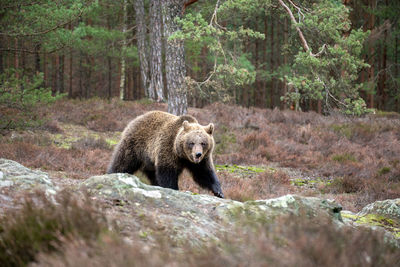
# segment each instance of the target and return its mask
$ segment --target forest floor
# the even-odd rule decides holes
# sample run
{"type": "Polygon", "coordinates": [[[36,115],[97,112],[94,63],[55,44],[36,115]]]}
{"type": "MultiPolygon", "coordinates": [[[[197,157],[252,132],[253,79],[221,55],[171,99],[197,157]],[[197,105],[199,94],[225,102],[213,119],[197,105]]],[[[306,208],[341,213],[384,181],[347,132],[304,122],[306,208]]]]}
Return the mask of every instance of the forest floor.
{"type": "MultiPolygon", "coordinates": [[[[216,126],[214,135],[216,146],[214,154],[216,167],[226,198],[242,201],[282,196],[289,193],[307,196],[317,196],[334,200],[348,210],[357,211],[367,204],[377,200],[400,197],[400,114],[382,112],[361,118],[353,118],[340,115],[323,116],[313,112],[300,112],[246,108],[216,103],[201,109],[189,108],[189,114],[195,116],[203,126],[212,121],[216,126]]],[[[61,185],[74,183],[74,181],[105,173],[114,145],[118,142],[121,132],[128,122],[137,116],[151,110],[166,110],[165,104],[143,102],[122,102],[114,99],[110,101],[98,99],[88,100],[61,100],[48,107],[41,107],[34,111],[43,121],[42,126],[29,129],[4,131],[0,138],[0,157],[14,160],[30,168],[38,168],[47,172],[61,185]]],[[[180,181],[181,190],[209,194],[194,183],[188,174],[184,173],[180,181]]],[[[138,174],[140,178],[145,181],[143,175],[138,174]]]]}

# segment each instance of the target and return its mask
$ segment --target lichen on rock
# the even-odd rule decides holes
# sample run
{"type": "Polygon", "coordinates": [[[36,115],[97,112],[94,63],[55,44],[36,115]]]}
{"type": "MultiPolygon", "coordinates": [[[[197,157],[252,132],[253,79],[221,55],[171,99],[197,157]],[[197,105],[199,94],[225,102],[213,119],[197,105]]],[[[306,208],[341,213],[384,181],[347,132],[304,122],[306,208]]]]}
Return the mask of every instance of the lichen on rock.
{"type": "Polygon", "coordinates": [[[6,159],[0,159],[0,187],[11,187],[17,190],[29,190],[40,189],[44,190],[48,194],[56,194],[56,188],[50,179],[47,173],[37,170],[32,170],[14,161],[6,159]]]}

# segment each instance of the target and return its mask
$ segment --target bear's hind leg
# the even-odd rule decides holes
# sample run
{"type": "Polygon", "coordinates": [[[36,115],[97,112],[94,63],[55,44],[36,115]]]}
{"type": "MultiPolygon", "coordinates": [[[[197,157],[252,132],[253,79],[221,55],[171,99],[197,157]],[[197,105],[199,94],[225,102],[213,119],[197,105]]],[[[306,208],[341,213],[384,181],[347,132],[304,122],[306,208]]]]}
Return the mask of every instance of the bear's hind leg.
{"type": "Polygon", "coordinates": [[[146,175],[149,180],[151,184],[151,185],[156,186],[157,186],[160,184],[157,182],[156,175],[155,171],[146,171],[145,169],[144,174],[146,175]]]}
{"type": "Polygon", "coordinates": [[[134,153],[124,153],[124,151],[118,150],[114,153],[111,163],[108,168],[107,173],[125,173],[132,174],[136,172],[141,166],[141,160],[140,162],[134,153]]]}
{"type": "Polygon", "coordinates": [[[156,179],[160,187],[169,188],[173,189],[178,190],[178,173],[176,169],[175,168],[167,167],[156,167],[156,179]]]}

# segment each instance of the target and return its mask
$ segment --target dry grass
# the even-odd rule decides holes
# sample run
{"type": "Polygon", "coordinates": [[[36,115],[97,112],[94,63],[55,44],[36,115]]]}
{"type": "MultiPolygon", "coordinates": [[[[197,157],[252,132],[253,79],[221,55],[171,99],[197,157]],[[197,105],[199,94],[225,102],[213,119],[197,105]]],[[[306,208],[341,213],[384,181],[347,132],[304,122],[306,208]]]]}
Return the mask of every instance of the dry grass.
{"type": "Polygon", "coordinates": [[[94,206],[88,198],[83,199],[80,201],[74,196],[66,192],[58,194],[56,198],[57,204],[54,203],[41,194],[33,195],[24,200],[20,209],[16,209],[10,210],[0,217],[0,261],[3,266],[24,266],[28,263],[34,261],[38,252],[47,253],[56,251],[61,248],[62,243],[77,237],[87,240],[96,240],[100,233],[106,231],[107,227],[106,220],[99,209],[94,206]]]}
{"type": "Polygon", "coordinates": [[[245,225],[225,235],[220,243],[210,243],[200,247],[183,246],[178,248],[171,248],[168,239],[160,239],[157,245],[150,247],[144,246],[135,238],[129,245],[117,236],[104,236],[97,242],[89,241],[81,238],[65,244],[62,254],[52,254],[42,253],[38,258],[39,262],[36,266],[161,266],[301,266],[395,266],[400,258],[400,251],[386,243],[382,234],[370,231],[362,231],[351,229],[339,229],[328,220],[320,219],[316,222],[311,219],[297,217],[281,217],[274,222],[245,225]]]}
{"type": "Polygon", "coordinates": [[[41,146],[34,144],[23,142],[16,142],[14,143],[5,143],[0,144],[0,157],[14,160],[30,168],[39,168],[45,171],[47,170],[67,172],[70,178],[87,178],[92,175],[100,174],[104,174],[112,151],[108,149],[88,148],[82,147],[82,149],[75,148],[69,149],[60,148],[52,146],[41,146]]]}

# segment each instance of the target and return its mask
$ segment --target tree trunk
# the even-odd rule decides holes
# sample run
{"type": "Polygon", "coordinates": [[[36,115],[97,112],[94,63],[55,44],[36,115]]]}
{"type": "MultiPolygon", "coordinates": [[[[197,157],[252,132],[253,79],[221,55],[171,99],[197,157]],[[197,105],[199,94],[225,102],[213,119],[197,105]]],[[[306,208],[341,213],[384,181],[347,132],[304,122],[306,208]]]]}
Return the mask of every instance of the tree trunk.
{"type": "Polygon", "coordinates": [[[52,57],[52,77],[52,91],[53,95],[57,93],[58,91],[58,73],[59,59],[57,55],[53,54],[52,57]]]}
{"type": "Polygon", "coordinates": [[[68,96],[71,98],[73,94],[72,90],[73,86],[73,52],[71,47],[70,51],[69,64],[69,85],[68,96]]]}
{"type": "MultiPolygon", "coordinates": [[[[373,45],[370,41],[369,48],[369,52],[370,58],[369,63],[370,67],[368,71],[368,77],[370,85],[374,87],[374,80],[375,76],[374,71],[374,56],[375,50],[373,45]]],[[[369,29],[372,31],[375,25],[375,13],[371,12],[369,20],[369,29]]],[[[368,98],[369,108],[374,108],[374,92],[370,93],[369,92],[368,98]]],[[[376,0],[369,0],[369,9],[370,7],[372,11],[375,11],[376,7],[376,0]]]]}
{"type": "Polygon", "coordinates": [[[35,70],[36,74],[40,73],[41,72],[40,55],[39,53],[40,49],[40,44],[39,44],[35,46],[35,70]]]}
{"type": "Polygon", "coordinates": [[[187,114],[187,91],[184,79],[186,75],[186,70],[184,52],[184,45],[183,41],[174,39],[169,41],[169,37],[174,33],[179,30],[179,26],[176,22],[174,18],[181,17],[183,9],[184,1],[180,0],[166,0],[162,2],[162,9],[164,28],[164,35],[166,39],[165,67],[166,73],[168,96],[168,112],[177,115],[187,114]]]}
{"type": "Polygon", "coordinates": [[[119,94],[120,100],[126,100],[125,91],[126,69],[126,60],[125,55],[127,44],[126,38],[127,26],[127,4],[128,6],[127,0],[123,0],[123,21],[122,25],[123,25],[122,31],[123,35],[122,46],[121,53],[122,53],[120,62],[121,66],[120,84],[119,86],[120,96],[119,94]]]}
{"type": "Polygon", "coordinates": [[[149,80],[148,75],[149,75],[148,52],[148,46],[146,38],[146,28],[145,17],[144,0],[135,0],[134,4],[135,6],[136,21],[137,29],[137,44],[140,64],[141,84],[146,96],[149,98],[154,99],[155,97],[154,91],[149,91],[149,80]]]}
{"type": "MultiPolygon", "coordinates": [[[[289,33],[288,26],[288,19],[286,16],[284,19],[284,45],[287,46],[288,44],[288,31],[289,33]]],[[[283,96],[286,96],[287,92],[287,83],[286,79],[284,79],[283,84],[283,90],[282,92],[283,96]]],[[[287,65],[288,63],[288,56],[286,51],[283,56],[283,65],[287,65]]],[[[284,110],[287,109],[287,105],[286,100],[283,100],[282,107],[284,110]]]]}
{"type": "Polygon", "coordinates": [[[18,71],[19,67],[19,63],[18,46],[18,40],[19,39],[15,38],[15,44],[14,42],[15,48],[15,52],[14,63],[15,75],[16,79],[19,79],[19,73],[18,71]]]}
{"type": "Polygon", "coordinates": [[[79,84],[78,82],[79,86],[79,97],[82,98],[83,96],[83,80],[82,82],[83,78],[82,76],[83,72],[83,61],[82,63],[83,59],[83,54],[84,53],[80,52],[79,59],[79,72],[78,70],[79,76],[79,84]]]}
{"type": "MultiPolygon", "coordinates": [[[[399,40],[398,36],[396,36],[395,41],[395,77],[399,77],[399,69],[398,52],[398,46],[399,40]]],[[[400,93],[400,89],[398,88],[397,87],[395,94],[396,92],[395,98],[396,96],[395,106],[396,104],[396,111],[399,112],[400,112],[400,99],[399,101],[400,93]]]]}
{"type": "MultiPolygon", "coordinates": [[[[264,40],[263,55],[264,71],[266,74],[268,66],[267,65],[267,56],[268,40],[267,35],[268,37],[268,18],[267,14],[265,14],[264,21],[264,32],[265,38],[264,40]]],[[[264,76],[262,88],[262,97],[263,107],[267,108],[268,103],[267,98],[268,93],[267,88],[267,86],[268,84],[264,76]]]]}
{"type": "MultiPolygon", "coordinates": [[[[274,69],[274,20],[271,14],[270,26],[271,24],[270,31],[270,42],[271,46],[270,65],[270,70],[271,74],[273,73],[274,69]]],[[[274,89],[274,79],[275,78],[271,77],[270,87],[271,109],[275,107],[274,98],[275,94],[274,89]]]]}
{"type": "MultiPolygon", "coordinates": [[[[387,44],[388,34],[388,30],[389,29],[385,28],[384,33],[383,40],[382,44],[383,48],[381,59],[381,65],[379,79],[379,84],[378,86],[380,99],[379,108],[383,110],[387,100],[386,88],[387,72],[386,67],[387,69],[387,49],[388,45],[387,44]]],[[[388,6],[388,0],[385,0],[385,8],[389,7],[388,6]]],[[[387,17],[384,17],[385,21],[386,21],[387,17]]]]}
{"type": "MultiPolygon", "coordinates": [[[[256,72],[256,75],[254,87],[253,102],[254,106],[260,107],[260,90],[259,65],[259,47],[260,47],[258,38],[255,40],[254,49],[254,64],[256,72]]],[[[255,26],[255,30],[258,31],[258,22],[255,26]]],[[[257,22],[259,19],[257,15],[256,20],[257,22]]]]}
{"type": "Polygon", "coordinates": [[[65,66],[64,68],[65,57],[66,56],[62,55],[60,56],[59,56],[58,77],[58,92],[60,93],[64,93],[64,74],[65,66]]]}
{"type": "Polygon", "coordinates": [[[47,89],[49,83],[48,82],[48,76],[47,59],[47,54],[48,53],[44,52],[43,57],[43,72],[44,85],[47,89]]]}
{"type": "Polygon", "coordinates": [[[107,95],[109,100],[111,99],[112,95],[112,68],[111,57],[109,56],[107,57],[108,71],[108,86],[107,95]]]}
{"type": "Polygon", "coordinates": [[[156,96],[156,101],[160,102],[164,100],[164,96],[163,92],[164,88],[162,72],[162,33],[161,28],[162,24],[161,19],[161,15],[160,0],[151,0],[150,3],[150,33],[150,43],[151,47],[150,64],[150,76],[151,78],[149,91],[154,92],[156,96]]]}

